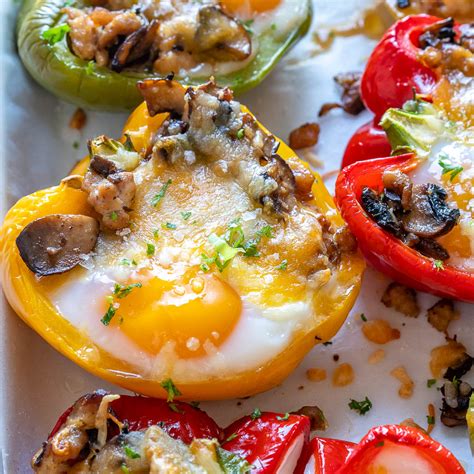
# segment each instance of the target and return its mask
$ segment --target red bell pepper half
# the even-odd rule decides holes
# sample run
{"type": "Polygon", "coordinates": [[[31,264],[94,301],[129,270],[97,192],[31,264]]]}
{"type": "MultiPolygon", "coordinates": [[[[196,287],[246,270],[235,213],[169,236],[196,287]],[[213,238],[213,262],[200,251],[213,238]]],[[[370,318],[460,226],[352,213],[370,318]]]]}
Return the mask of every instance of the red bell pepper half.
{"type": "Polygon", "coordinates": [[[309,444],[310,422],[308,417],[297,415],[284,415],[267,412],[254,419],[249,416],[237,420],[224,430],[227,441],[222,444],[223,448],[247,460],[253,467],[252,474],[267,474],[301,472],[309,456],[308,448],[309,444]]]}
{"type": "MultiPolygon", "coordinates": [[[[119,399],[112,401],[110,407],[114,415],[120,422],[127,423],[129,431],[140,430],[158,424],[172,437],[188,444],[195,438],[215,438],[222,442],[222,448],[245,459],[252,467],[252,474],[273,474],[279,471],[284,472],[302,473],[310,454],[309,446],[310,420],[306,416],[271,413],[261,413],[258,417],[248,416],[236,421],[223,431],[212,418],[203,411],[186,403],[177,401],[170,404],[164,400],[139,396],[121,395],[119,399]]],[[[73,409],[73,405],[61,415],[48,438],[50,438],[58,432],[73,409]]],[[[94,399],[99,401],[109,392],[98,390],[79,399],[76,403],[94,399]]],[[[118,434],[118,428],[114,425],[108,432],[108,439],[118,434]]]]}
{"type": "MultiPolygon", "coordinates": [[[[222,440],[223,432],[217,424],[207,413],[186,403],[177,401],[170,406],[165,400],[136,396],[121,395],[120,398],[109,404],[119,422],[126,422],[130,431],[140,430],[160,423],[165,431],[172,437],[188,444],[195,438],[205,438],[222,440]]],[[[73,409],[72,405],[61,415],[49,436],[50,439],[62,426],[73,409]]],[[[109,393],[101,389],[83,397],[105,396],[109,393]]],[[[108,433],[109,439],[119,433],[115,425],[108,433]]]]}
{"type": "Polygon", "coordinates": [[[421,63],[418,56],[421,51],[419,47],[419,38],[425,28],[443,19],[434,16],[424,15],[412,15],[404,18],[389,28],[370,56],[361,80],[361,90],[362,98],[367,108],[375,114],[375,122],[377,123],[387,109],[394,107],[401,107],[405,102],[413,97],[413,89],[419,94],[430,94],[438,80],[437,73],[421,63]]]}
{"type": "Polygon", "coordinates": [[[426,96],[424,100],[429,100],[429,96],[439,80],[438,73],[423,64],[419,59],[419,38],[425,28],[443,19],[434,16],[422,15],[415,15],[404,18],[396,23],[387,31],[370,56],[361,80],[361,95],[366,107],[375,114],[374,120],[357,130],[349,142],[343,158],[342,167],[347,166],[357,161],[379,158],[390,154],[391,150],[389,143],[382,130],[378,125],[383,114],[390,108],[399,108],[408,100],[413,98],[414,92],[426,96]]]}
{"type": "Polygon", "coordinates": [[[414,473],[419,472],[437,474],[467,474],[459,462],[450,451],[421,431],[415,428],[396,425],[385,425],[373,428],[357,445],[349,442],[327,439],[316,438],[311,442],[314,452],[306,467],[305,474],[367,474],[379,472],[392,473],[390,468],[395,466],[398,472],[414,473]]]}
{"type": "Polygon", "coordinates": [[[398,156],[358,162],[343,169],[337,178],[335,199],[342,215],[359,244],[360,249],[366,258],[373,267],[397,281],[410,287],[444,297],[456,299],[474,303],[474,274],[462,271],[448,265],[442,267],[436,266],[434,260],[424,256],[415,250],[405,245],[397,238],[384,230],[365,213],[360,200],[362,189],[366,186],[378,192],[383,191],[382,174],[386,169],[395,168],[407,173],[417,165],[417,161],[413,153],[398,156]]]}

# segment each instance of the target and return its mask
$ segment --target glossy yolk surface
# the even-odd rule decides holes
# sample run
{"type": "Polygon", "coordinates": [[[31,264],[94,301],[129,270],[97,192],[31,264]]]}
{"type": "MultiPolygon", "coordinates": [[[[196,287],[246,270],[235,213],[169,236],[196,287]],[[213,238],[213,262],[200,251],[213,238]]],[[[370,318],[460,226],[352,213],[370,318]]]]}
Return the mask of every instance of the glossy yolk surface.
{"type": "Polygon", "coordinates": [[[226,282],[212,275],[204,275],[200,276],[189,274],[180,283],[168,282],[155,278],[143,282],[141,287],[133,291],[120,302],[119,314],[125,315],[124,319],[115,318],[112,323],[120,326],[122,332],[143,349],[152,354],[158,354],[168,341],[173,341],[176,354],[182,358],[205,355],[205,341],[211,341],[216,347],[229,336],[238,320],[242,309],[240,297],[226,282]]]}
{"type": "Polygon", "coordinates": [[[226,10],[231,13],[237,13],[243,11],[245,12],[248,11],[256,13],[260,13],[272,10],[276,8],[281,2],[281,0],[222,0],[221,3],[226,10]]]}

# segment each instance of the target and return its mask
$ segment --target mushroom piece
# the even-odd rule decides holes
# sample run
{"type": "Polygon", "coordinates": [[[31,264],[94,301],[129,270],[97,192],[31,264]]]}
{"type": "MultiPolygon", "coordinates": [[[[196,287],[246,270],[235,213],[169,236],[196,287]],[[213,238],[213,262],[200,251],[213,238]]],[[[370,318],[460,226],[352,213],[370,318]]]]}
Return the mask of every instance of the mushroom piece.
{"type": "Polygon", "coordinates": [[[115,53],[111,63],[112,70],[119,72],[126,66],[144,57],[148,54],[153,55],[153,43],[156,37],[158,31],[159,25],[158,21],[154,20],[147,25],[142,26],[142,27],[128,36],[126,38],[115,53]]]}
{"type": "Polygon", "coordinates": [[[360,85],[362,74],[361,72],[348,72],[346,73],[340,73],[334,77],[335,82],[343,88],[342,97],[342,107],[344,111],[352,115],[357,115],[365,109],[365,106],[362,100],[360,90],[360,85]]]}
{"type": "Polygon", "coordinates": [[[94,249],[99,233],[99,224],[96,219],[83,215],[53,214],[35,220],[26,226],[16,239],[16,243],[22,259],[30,270],[39,276],[44,276],[63,273],[72,269],[84,260],[85,256],[94,249]]]}
{"type": "Polygon", "coordinates": [[[405,231],[422,238],[431,238],[444,235],[450,231],[458,221],[460,214],[459,209],[450,209],[446,203],[447,194],[443,187],[430,183],[426,184],[414,185],[411,193],[410,212],[402,218],[402,224],[405,231]]]}
{"type": "Polygon", "coordinates": [[[198,26],[195,37],[196,44],[199,45],[199,51],[219,61],[241,61],[246,59],[251,55],[252,49],[252,44],[249,34],[241,24],[226,14],[219,6],[205,6],[199,10],[198,21],[198,26]]]}
{"type": "Polygon", "coordinates": [[[181,116],[184,111],[186,88],[179,83],[170,79],[146,79],[146,80],[138,82],[138,88],[142,95],[147,105],[148,111],[151,116],[154,116],[160,113],[170,112],[181,116]]]}

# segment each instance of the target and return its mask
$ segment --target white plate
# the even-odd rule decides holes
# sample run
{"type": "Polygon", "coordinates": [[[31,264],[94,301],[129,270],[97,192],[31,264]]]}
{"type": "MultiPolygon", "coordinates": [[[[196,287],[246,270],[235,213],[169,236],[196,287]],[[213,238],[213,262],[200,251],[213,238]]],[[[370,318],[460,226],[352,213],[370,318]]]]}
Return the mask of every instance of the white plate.
{"type": "MultiPolygon", "coordinates": [[[[424,314],[437,298],[421,294],[422,315],[417,319],[409,319],[383,306],[379,299],[388,282],[387,278],[368,269],[360,297],[347,322],[331,345],[316,347],[287,381],[278,388],[247,400],[206,403],[202,406],[220,423],[225,424],[257,408],[286,412],[307,404],[317,404],[324,410],[330,426],[324,436],[358,441],[373,425],[396,422],[412,416],[421,426],[426,426],[426,409],[430,402],[439,408],[441,397],[435,387],[428,389],[425,382],[432,377],[428,368],[430,349],[443,343],[443,336],[428,325],[424,314]],[[401,331],[401,338],[384,346],[387,358],[377,366],[368,365],[367,358],[377,347],[361,336],[361,311],[370,319],[383,317],[401,331]],[[344,388],[333,388],[329,380],[317,383],[308,381],[304,373],[309,366],[326,368],[330,377],[336,364],[332,357],[339,354],[339,362],[351,362],[357,375],[353,384],[344,388]],[[403,364],[416,383],[412,399],[402,400],[398,395],[398,382],[389,375],[390,369],[403,364]],[[349,398],[362,399],[366,396],[372,400],[374,407],[366,416],[360,416],[348,409],[349,398]]],[[[118,137],[126,115],[88,113],[88,124],[80,134],[66,127],[75,107],[60,102],[33,82],[24,71],[16,55],[13,41],[14,7],[4,0],[0,5],[4,43],[1,52],[3,140],[0,189],[3,212],[20,197],[38,189],[57,183],[86,152],[86,139],[104,133],[118,137]],[[72,147],[76,140],[81,144],[79,150],[72,147]]],[[[1,386],[1,420],[4,425],[0,431],[4,473],[27,473],[31,456],[39,446],[61,412],[83,393],[101,387],[118,390],[84,371],[60,355],[20,321],[3,300],[0,310],[2,382],[1,386]]],[[[337,39],[328,54],[311,57],[314,49],[311,33],[279,66],[265,82],[242,99],[270,130],[286,139],[292,129],[307,121],[315,121],[321,104],[338,100],[338,92],[332,80],[335,73],[362,69],[374,43],[363,36],[337,39]]],[[[322,128],[320,142],[315,150],[324,166],[317,171],[324,172],[338,168],[345,143],[358,126],[368,120],[369,113],[353,118],[336,109],[320,121],[322,128]]],[[[316,0],[314,29],[325,23],[345,23],[372,0],[316,0]]],[[[471,473],[474,468],[465,428],[447,429],[438,420],[433,436],[452,450],[471,473]]],[[[450,332],[458,335],[470,353],[474,353],[474,305],[456,304],[463,317],[451,325],[450,332]]]]}

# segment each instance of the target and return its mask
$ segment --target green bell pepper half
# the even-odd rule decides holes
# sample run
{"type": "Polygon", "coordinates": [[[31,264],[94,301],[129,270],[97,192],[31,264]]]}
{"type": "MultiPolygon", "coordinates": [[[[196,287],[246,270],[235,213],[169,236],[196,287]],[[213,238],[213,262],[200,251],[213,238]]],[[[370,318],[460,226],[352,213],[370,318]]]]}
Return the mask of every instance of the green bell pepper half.
{"type": "MultiPolygon", "coordinates": [[[[74,55],[69,47],[67,35],[52,45],[41,36],[50,28],[66,23],[66,17],[60,10],[67,5],[65,0],[25,0],[18,17],[17,28],[17,41],[19,53],[25,67],[37,82],[54,94],[65,100],[85,108],[100,110],[117,111],[131,110],[141,102],[142,98],[136,87],[137,81],[154,76],[152,73],[141,73],[125,71],[118,73],[108,68],[90,64],[74,55]]],[[[259,49],[253,60],[242,69],[227,75],[215,76],[219,85],[228,86],[237,94],[247,91],[259,84],[276,65],[281,57],[308,31],[312,16],[311,0],[304,0],[307,4],[307,13],[302,22],[290,33],[282,37],[277,28],[270,28],[256,37],[259,49]]],[[[181,80],[190,85],[198,85],[208,81],[208,77],[188,79],[176,76],[176,80],[181,80]]],[[[72,6],[80,8],[84,5],[76,1],[72,6]]]]}

